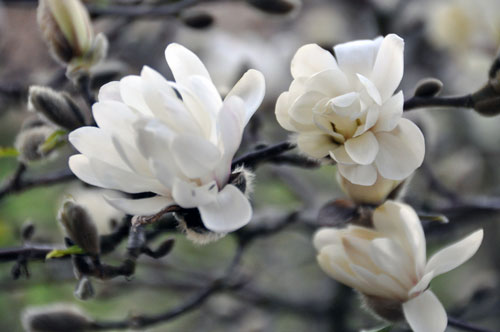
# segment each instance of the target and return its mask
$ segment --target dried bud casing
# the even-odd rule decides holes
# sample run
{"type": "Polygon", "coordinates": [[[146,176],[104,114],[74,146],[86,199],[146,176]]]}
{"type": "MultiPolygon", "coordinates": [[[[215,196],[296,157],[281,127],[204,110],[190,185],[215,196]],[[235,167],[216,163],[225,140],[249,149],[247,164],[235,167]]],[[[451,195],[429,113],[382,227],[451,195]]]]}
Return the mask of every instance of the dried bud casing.
{"type": "Polygon", "coordinates": [[[494,116],[500,114],[500,96],[497,97],[483,100],[482,100],[475,103],[474,109],[479,113],[484,116],[494,116]]]}
{"type": "Polygon", "coordinates": [[[20,131],[17,137],[14,145],[19,152],[19,158],[22,162],[27,163],[39,160],[47,156],[51,151],[44,152],[42,149],[43,144],[44,144],[49,136],[53,133],[54,129],[48,126],[44,125],[43,126],[39,126],[25,129],[20,131]]]}
{"type": "Polygon", "coordinates": [[[69,199],[64,202],[58,214],[58,219],[64,228],[68,236],[72,241],[86,252],[92,255],[97,255],[100,251],[100,241],[96,225],[86,210],[82,207],[76,204],[73,200],[69,199]]]}
{"type": "Polygon", "coordinates": [[[81,109],[76,104],[68,94],[58,92],[50,88],[41,86],[31,86],[29,90],[29,104],[32,109],[41,114],[54,124],[69,130],[73,130],[85,125],[85,117],[81,109]]]}
{"type": "Polygon", "coordinates": [[[25,330],[29,332],[66,332],[70,331],[75,332],[81,332],[88,331],[91,327],[93,322],[81,311],[77,308],[71,305],[64,305],[60,304],[46,307],[34,308],[30,308],[24,311],[22,315],[22,324],[25,330]]]}
{"type": "Polygon", "coordinates": [[[206,12],[194,9],[189,9],[184,11],[179,15],[179,19],[187,26],[191,28],[198,29],[205,29],[211,26],[214,22],[213,16],[206,12]]]}
{"type": "Polygon", "coordinates": [[[361,294],[365,308],[374,315],[384,320],[391,322],[397,322],[403,320],[404,318],[402,303],[396,300],[392,299],[362,294],[361,294]]]}
{"type": "Polygon", "coordinates": [[[271,14],[287,14],[301,7],[302,3],[300,0],[246,0],[248,4],[264,12],[271,14]]]}
{"type": "Polygon", "coordinates": [[[417,86],[414,95],[417,97],[430,98],[436,96],[441,92],[443,85],[443,84],[440,80],[433,78],[428,78],[420,80],[417,84],[417,86]]]}
{"type": "MultiPolygon", "coordinates": [[[[489,83],[479,90],[472,95],[472,102],[474,110],[480,114],[484,116],[494,116],[500,114],[500,78],[499,76],[499,80],[494,78],[490,79],[489,83]]],[[[500,76],[500,70],[498,74],[500,76]]]]}

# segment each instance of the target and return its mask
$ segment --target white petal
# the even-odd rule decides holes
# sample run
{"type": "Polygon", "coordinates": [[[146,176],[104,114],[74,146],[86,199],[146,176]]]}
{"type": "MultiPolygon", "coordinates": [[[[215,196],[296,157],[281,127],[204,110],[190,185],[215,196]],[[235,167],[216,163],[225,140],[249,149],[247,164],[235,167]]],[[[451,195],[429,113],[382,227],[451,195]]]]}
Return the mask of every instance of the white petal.
{"type": "Polygon", "coordinates": [[[338,243],[339,234],[339,230],[334,228],[322,228],[315,233],[313,239],[313,244],[317,251],[321,251],[323,249],[322,248],[334,243],[338,243]]]}
{"type": "Polygon", "coordinates": [[[359,136],[363,134],[375,125],[379,117],[380,113],[380,107],[377,105],[372,105],[372,106],[368,108],[365,114],[364,120],[364,124],[361,125],[357,127],[353,137],[355,137],[359,136]]]}
{"type": "Polygon", "coordinates": [[[413,286],[409,292],[410,297],[416,294],[418,294],[424,291],[429,285],[431,281],[434,277],[435,276],[433,272],[432,271],[427,273],[426,273],[414,287],[413,286]]]}
{"type": "Polygon", "coordinates": [[[373,83],[373,82],[364,76],[360,74],[356,74],[361,83],[365,88],[368,94],[378,106],[382,104],[382,100],[379,92],[377,88],[373,83]]]}
{"type": "Polygon", "coordinates": [[[306,91],[314,91],[319,92],[329,97],[333,97],[341,95],[353,91],[346,77],[343,72],[339,69],[328,69],[315,74],[308,79],[307,79],[304,84],[306,91]]]}
{"type": "Polygon", "coordinates": [[[457,267],[465,262],[475,254],[481,244],[483,237],[483,230],[480,229],[458,242],[443,249],[442,249],[432,256],[428,262],[425,269],[426,273],[433,271],[435,276],[445,273],[457,267]]]}
{"type": "Polygon", "coordinates": [[[383,104],[380,109],[380,114],[376,123],[373,129],[375,132],[382,131],[392,131],[396,126],[401,118],[403,111],[404,98],[402,90],[400,91],[383,104]]]}
{"type": "Polygon", "coordinates": [[[349,155],[346,150],[345,146],[343,145],[340,146],[334,150],[330,151],[330,155],[333,160],[340,164],[350,165],[354,165],[355,163],[349,155]]]}
{"type": "Polygon", "coordinates": [[[290,116],[288,112],[289,108],[289,97],[290,93],[288,91],[281,93],[276,102],[275,112],[276,118],[280,126],[287,130],[292,131],[296,131],[296,128],[292,125],[290,116]]]}
{"type": "Polygon", "coordinates": [[[432,291],[429,290],[416,297],[404,303],[403,304],[403,310],[405,318],[414,332],[444,332],[447,325],[447,315],[442,305],[432,291]]]}
{"type": "Polygon", "coordinates": [[[115,137],[112,137],[112,142],[115,149],[123,161],[128,167],[128,168],[136,173],[148,176],[152,175],[147,161],[137,148],[132,146],[125,142],[115,137]]]}
{"type": "Polygon", "coordinates": [[[382,98],[382,102],[391,97],[400,83],[403,75],[404,67],[404,41],[398,36],[394,34],[390,34],[385,37],[380,46],[373,69],[372,75],[368,76],[378,89],[382,98]]]}
{"type": "Polygon", "coordinates": [[[120,87],[119,89],[120,83],[117,81],[113,81],[103,85],[99,90],[98,97],[98,101],[102,102],[107,100],[116,101],[122,102],[120,91],[120,87]]]}
{"type": "Polygon", "coordinates": [[[97,176],[90,166],[89,159],[85,156],[81,154],[77,154],[70,157],[68,162],[70,170],[81,180],[87,183],[97,187],[108,188],[97,176]]]}
{"type": "Polygon", "coordinates": [[[299,150],[314,158],[322,158],[329,155],[330,150],[336,149],[338,145],[333,142],[330,136],[325,134],[321,132],[306,132],[304,133],[300,133],[297,137],[297,143],[299,150]]]}
{"type": "Polygon", "coordinates": [[[343,176],[351,182],[351,183],[360,185],[369,186],[373,185],[377,178],[377,172],[375,168],[371,165],[348,165],[338,163],[338,170],[341,174],[343,176]]]}
{"type": "Polygon", "coordinates": [[[195,179],[206,175],[213,170],[221,158],[221,154],[218,148],[202,137],[189,135],[178,135],[172,141],[170,147],[176,162],[179,168],[184,174],[190,178],[195,179]]]}
{"type": "Polygon", "coordinates": [[[172,200],[162,196],[158,196],[147,198],[139,199],[135,199],[115,198],[104,196],[105,200],[111,205],[117,209],[123,211],[128,214],[132,215],[145,216],[152,215],[173,204],[174,203],[172,200]]]}
{"type": "Polygon", "coordinates": [[[316,104],[324,98],[324,95],[315,91],[311,91],[304,94],[297,98],[290,108],[289,113],[293,120],[303,124],[313,124],[313,110],[316,104]]]}
{"type": "Polygon", "coordinates": [[[126,76],[120,80],[120,91],[121,97],[124,103],[128,106],[144,115],[148,116],[152,116],[152,113],[145,101],[142,94],[143,89],[142,84],[142,77],[134,75],[126,76]]]}
{"type": "Polygon", "coordinates": [[[176,178],[174,181],[172,192],[172,196],[175,202],[179,205],[184,208],[192,208],[207,204],[214,201],[218,192],[217,184],[213,181],[202,186],[199,186],[194,183],[190,182],[186,182],[176,178]]]}
{"type": "Polygon", "coordinates": [[[194,75],[199,75],[204,77],[211,81],[209,74],[206,68],[198,57],[191,51],[177,43],[172,43],[168,45],[165,51],[166,60],[173,74],[176,81],[181,84],[191,76],[194,75]]]}
{"type": "Polygon", "coordinates": [[[98,126],[106,132],[110,134],[126,141],[132,145],[134,144],[134,130],[132,125],[138,118],[138,114],[128,107],[123,103],[115,101],[106,101],[95,103],[92,108],[93,116],[98,126]]]}
{"type": "Polygon", "coordinates": [[[406,119],[400,119],[398,126],[392,132],[378,132],[376,135],[379,145],[379,152],[375,160],[375,163],[381,175],[386,178],[394,180],[402,180],[406,178],[422,164],[425,153],[425,144],[423,135],[419,128],[412,122],[406,119]]]}
{"type": "Polygon", "coordinates": [[[345,94],[335,97],[330,100],[330,103],[340,108],[344,108],[352,105],[355,101],[359,100],[359,93],[355,92],[350,92],[345,94]]]}
{"type": "Polygon", "coordinates": [[[393,298],[397,300],[401,300],[405,299],[407,295],[407,291],[399,284],[392,278],[385,274],[376,274],[369,270],[355,264],[351,264],[351,268],[356,274],[359,279],[363,280],[366,286],[365,294],[383,297],[386,298],[393,298]]]}
{"type": "Polygon", "coordinates": [[[252,216],[252,208],[249,201],[243,193],[233,185],[226,185],[218,194],[214,202],[198,207],[203,223],[207,229],[221,233],[230,232],[240,228],[247,224],[250,220],[252,216]]]}
{"type": "Polygon", "coordinates": [[[189,77],[188,81],[189,83],[188,88],[195,94],[205,110],[214,117],[215,117],[222,105],[222,100],[219,93],[212,82],[208,79],[202,76],[194,75],[189,77]]]}
{"type": "Polygon", "coordinates": [[[375,209],[373,216],[373,223],[376,230],[384,234],[389,238],[398,239],[400,243],[406,251],[407,254],[412,261],[414,269],[413,272],[416,278],[420,277],[425,267],[426,253],[426,247],[425,238],[422,226],[417,214],[409,205],[392,201],[386,201],[384,204],[375,209]]]}
{"type": "Polygon", "coordinates": [[[411,279],[413,268],[411,261],[406,253],[398,243],[389,238],[378,238],[371,241],[371,249],[369,253],[372,261],[386,273],[390,275],[408,288],[412,286],[412,281],[411,279]]]}
{"type": "Polygon", "coordinates": [[[335,59],[331,53],[316,44],[307,44],[298,49],[291,62],[291,71],[293,78],[305,76],[307,77],[324,70],[329,69],[335,69],[338,67],[335,59]]]}
{"type": "Polygon", "coordinates": [[[363,135],[349,139],[344,144],[346,151],[353,161],[359,164],[364,165],[370,165],[374,161],[379,149],[379,145],[375,136],[372,132],[368,131],[363,134],[363,135]]]}
{"type": "Polygon", "coordinates": [[[336,45],[334,49],[336,59],[341,70],[348,75],[351,81],[357,80],[355,75],[359,73],[360,74],[367,77],[371,72],[375,61],[375,57],[381,42],[383,38],[378,38],[374,40],[359,40],[336,45]]]}
{"type": "Polygon", "coordinates": [[[240,97],[243,101],[246,107],[246,109],[244,125],[246,125],[251,117],[255,112],[261,104],[265,94],[265,81],[264,77],[262,73],[253,69],[249,69],[242,77],[230,91],[227,95],[225,99],[227,99],[232,96],[236,96],[240,97]]]}
{"type": "Polygon", "coordinates": [[[72,145],[81,153],[88,157],[101,159],[110,164],[125,169],[130,169],[122,159],[116,150],[112,142],[111,136],[103,130],[96,127],[80,127],[70,133],[68,138],[72,145]]]}

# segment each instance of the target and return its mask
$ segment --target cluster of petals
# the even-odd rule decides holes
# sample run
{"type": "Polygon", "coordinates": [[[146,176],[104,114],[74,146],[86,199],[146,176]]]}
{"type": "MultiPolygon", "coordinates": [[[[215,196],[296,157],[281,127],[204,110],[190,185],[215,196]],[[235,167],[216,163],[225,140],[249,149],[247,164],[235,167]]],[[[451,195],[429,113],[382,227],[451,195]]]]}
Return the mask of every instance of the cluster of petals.
{"type": "Polygon", "coordinates": [[[369,228],[352,225],[342,229],[326,228],[319,230],[314,236],[314,244],[318,252],[317,259],[323,270],[331,277],[344,284],[356,289],[364,295],[391,300],[402,305],[404,316],[414,332],[443,332],[447,325],[447,315],[442,305],[432,291],[428,289],[431,279],[453,269],[467,261],[478,249],[483,239],[483,230],[478,230],[460,241],[437,252],[427,261],[426,256],[426,241],[420,220],[414,210],[408,205],[392,201],[388,201],[375,210],[373,216],[373,228],[369,228]]]}
{"type": "Polygon", "coordinates": [[[205,227],[215,232],[228,232],[241,227],[249,222],[252,212],[248,198],[236,187],[228,182],[231,172],[231,162],[240,144],[244,127],[261,103],[265,92],[264,78],[260,72],[252,69],[246,72],[224,99],[218,93],[204,65],[196,55],[181,45],[173,43],[167,47],[165,53],[167,62],[176,81],[169,81],[153,69],[144,66],[139,76],[132,75],[105,85],[100,89],[97,103],[93,105],[93,115],[98,127],[82,127],[70,133],[69,140],[80,153],[70,158],[69,165],[74,174],[83,181],[92,185],[132,194],[149,193],[146,198],[106,198],[109,203],[120,210],[132,215],[151,215],[171,205],[178,205],[186,209],[197,208],[205,227]]]}
{"type": "Polygon", "coordinates": [[[353,184],[367,186],[373,185],[379,177],[391,180],[402,180],[408,177],[423,161],[425,150],[424,138],[419,128],[411,121],[402,117],[404,100],[402,91],[394,94],[403,76],[403,65],[404,41],[393,33],[384,38],[380,37],[373,40],[361,40],[340,44],[334,47],[335,57],[328,51],[315,44],[309,44],[301,47],[296,53],[291,64],[291,72],[294,79],[291,84],[289,90],[281,94],[276,104],[276,117],[281,126],[290,131],[298,133],[297,142],[299,149],[311,157],[322,158],[329,156],[337,162],[339,173],[353,184]]]}

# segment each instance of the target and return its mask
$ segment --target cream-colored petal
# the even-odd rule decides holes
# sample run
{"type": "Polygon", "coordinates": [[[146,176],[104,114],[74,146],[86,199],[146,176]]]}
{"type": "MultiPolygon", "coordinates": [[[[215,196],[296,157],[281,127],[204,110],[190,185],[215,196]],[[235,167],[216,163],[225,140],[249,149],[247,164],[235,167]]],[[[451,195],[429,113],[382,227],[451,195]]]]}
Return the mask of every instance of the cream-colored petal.
{"type": "Polygon", "coordinates": [[[447,325],[447,315],[442,305],[432,291],[428,290],[427,291],[408,301],[403,304],[403,310],[405,318],[414,332],[444,332],[447,325]]]}
{"type": "Polygon", "coordinates": [[[365,165],[369,165],[373,163],[377,154],[379,149],[379,145],[375,136],[372,132],[368,131],[362,135],[357,137],[346,140],[344,145],[347,153],[354,162],[358,164],[365,165]]]}

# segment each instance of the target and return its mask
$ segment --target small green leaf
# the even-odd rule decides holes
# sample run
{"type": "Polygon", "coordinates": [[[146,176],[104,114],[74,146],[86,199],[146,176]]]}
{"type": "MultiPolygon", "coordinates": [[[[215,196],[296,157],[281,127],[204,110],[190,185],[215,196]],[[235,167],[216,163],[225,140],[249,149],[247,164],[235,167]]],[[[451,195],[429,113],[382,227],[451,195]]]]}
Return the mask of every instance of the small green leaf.
{"type": "Polygon", "coordinates": [[[19,155],[19,151],[16,148],[12,147],[0,147],[0,157],[16,157],[19,155]]]}
{"type": "Polygon", "coordinates": [[[66,140],[67,131],[63,130],[56,130],[48,137],[41,147],[41,149],[42,153],[46,153],[64,145],[67,141],[66,140]]]}
{"type": "Polygon", "coordinates": [[[46,255],[46,259],[58,258],[63,257],[67,255],[79,254],[83,254],[85,253],[82,248],[76,245],[75,245],[65,249],[55,249],[50,252],[46,255]]]}
{"type": "Polygon", "coordinates": [[[391,325],[387,325],[385,326],[384,326],[372,329],[365,329],[359,331],[361,332],[390,332],[393,326],[391,325]]]}

